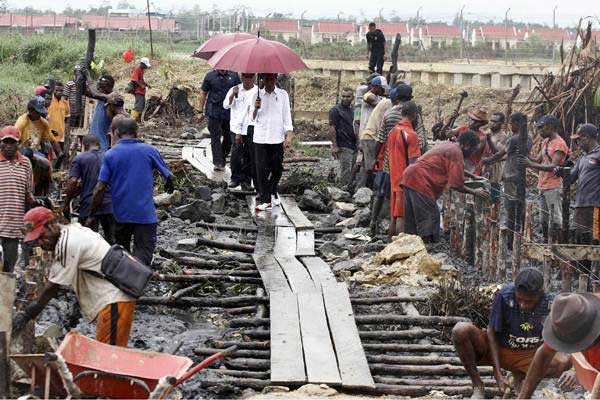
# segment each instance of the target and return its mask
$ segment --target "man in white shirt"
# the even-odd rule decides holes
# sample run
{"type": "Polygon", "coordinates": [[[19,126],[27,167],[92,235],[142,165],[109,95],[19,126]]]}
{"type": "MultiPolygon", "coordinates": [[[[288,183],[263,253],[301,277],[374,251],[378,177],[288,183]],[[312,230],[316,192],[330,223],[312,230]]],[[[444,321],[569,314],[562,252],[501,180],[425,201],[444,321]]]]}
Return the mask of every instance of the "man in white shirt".
{"type": "Polygon", "coordinates": [[[76,223],[65,225],[60,225],[50,210],[39,206],[26,213],[24,219],[25,242],[37,240],[40,247],[45,251],[52,252],[53,260],[47,283],[38,299],[27,306],[24,311],[17,314],[13,321],[13,331],[19,332],[29,320],[35,319],[51,299],[57,296],[60,286],[68,286],[73,289],[79,302],[83,316],[88,322],[97,321],[97,329],[96,340],[109,344],[126,347],[127,345],[135,308],[135,299],[124,292],[108,281],[101,277],[101,265],[111,246],[97,233],[76,223]]]}
{"type": "Polygon", "coordinates": [[[254,108],[252,114],[252,119],[254,123],[254,140],[258,186],[257,211],[263,211],[279,205],[280,201],[277,192],[277,187],[283,171],[283,164],[284,148],[290,147],[292,143],[292,135],[293,127],[288,93],[284,90],[280,89],[275,86],[277,74],[264,74],[264,87],[253,98],[254,108]]]}
{"type": "Polygon", "coordinates": [[[248,73],[244,73],[241,78],[242,83],[231,88],[228,92],[223,102],[223,109],[230,109],[230,130],[232,134],[231,171],[231,181],[229,185],[230,188],[238,188],[241,184],[241,189],[245,191],[252,191],[251,180],[256,187],[256,176],[253,149],[253,123],[248,117],[251,102],[258,89],[254,84],[254,74],[248,73]]]}

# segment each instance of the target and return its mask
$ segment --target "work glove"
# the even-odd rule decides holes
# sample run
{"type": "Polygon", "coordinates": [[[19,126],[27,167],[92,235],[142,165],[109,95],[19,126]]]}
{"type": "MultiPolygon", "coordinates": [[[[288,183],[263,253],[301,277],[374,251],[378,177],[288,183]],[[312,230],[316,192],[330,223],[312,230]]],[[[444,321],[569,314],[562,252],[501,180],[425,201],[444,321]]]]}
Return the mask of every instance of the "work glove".
{"type": "Polygon", "coordinates": [[[26,324],[30,321],[30,317],[27,316],[25,312],[18,312],[13,318],[12,334],[14,335],[17,334],[25,328],[26,324]]]}
{"type": "Polygon", "coordinates": [[[175,189],[173,179],[172,181],[172,177],[168,177],[166,180],[164,187],[165,191],[169,194],[171,194],[173,193],[175,189]]]}

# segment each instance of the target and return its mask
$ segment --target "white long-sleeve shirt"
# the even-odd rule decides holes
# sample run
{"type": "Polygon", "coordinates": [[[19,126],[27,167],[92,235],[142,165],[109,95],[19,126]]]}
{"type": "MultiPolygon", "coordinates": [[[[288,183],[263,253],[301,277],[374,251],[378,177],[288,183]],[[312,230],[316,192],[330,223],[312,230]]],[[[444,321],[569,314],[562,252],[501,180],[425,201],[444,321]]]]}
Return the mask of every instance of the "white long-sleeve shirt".
{"type": "MultiPolygon", "coordinates": [[[[267,93],[265,89],[260,89],[261,107],[257,113],[256,118],[253,119],[254,125],[254,143],[263,144],[278,144],[283,142],[285,138],[285,133],[293,130],[293,126],[288,93],[284,90],[275,87],[273,93],[267,93]]],[[[251,104],[251,115],[254,111],[254,105],[258,94],[254,94],[251,104]]]]}
{"type": "Polygon", "coordinates": [[[228,93],[223,101],[223,109],[230,109],[230,131],[236,134],[246,135],[248,126],[254,124],[248,116],[252,99],[258,90],[258,87],[255,85],[249,90],[244,89],[243,84],[238,84],[239,90],[237,97],[234,97],[233,101],[230,105],[229,99],[233,92],[233,87],[229,89],[228,93]]]}

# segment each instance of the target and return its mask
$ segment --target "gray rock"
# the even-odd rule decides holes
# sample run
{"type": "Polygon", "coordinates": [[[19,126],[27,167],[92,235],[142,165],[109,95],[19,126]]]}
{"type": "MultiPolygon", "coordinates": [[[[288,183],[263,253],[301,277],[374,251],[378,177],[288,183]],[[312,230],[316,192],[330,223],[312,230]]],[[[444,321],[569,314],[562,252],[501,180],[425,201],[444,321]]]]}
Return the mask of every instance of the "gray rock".
{"type": "Polygon", "coordinates": [[[176,208],[172,211],[172,215],[183,220],[189,220],[192,222],[203,221],[211,223],[215,221],[216,219],[214,215],[212,215],[210,203],[200,200],[196,200],[189,204],[181,206],[176,208]]]}
{"type": "Polygon", "coordinates": [[[370,225],[371,217],[371,213],[369,207],[364,207],[358,211],[357,215],[356,215],[358,219],[357,224],[357,226],[362,227],[367,227],[370,225]]]}
{"type": "Polygon", "coordinates": [[[192,132],[187,132],[187,131],[183,133],[179,136],[180,139],[191,140],[196,138],[196,135],[192,132]]]}
{"type": "Polygon", "coordinates": [[[240,213],[238,203],[232,203],[230,207],[226,210],[225,215],[232,218],[236,218],[239,217],[240,213]]]}
{"type": "Polygon", "coordinates": [[[158,209],[156,212],[157,218],[159,221],[163,221],[169,218],[169,216],[168,212],[162,209],[158,209]]]}
{"type": "Polygon", "coordinates": [[[351,200],[351,194],[338,188],[333,186],[330,186],[326,188],[327,193],[330,199],[337,202],[350,202],[351,200]]]}
{"type": "Polygon", "coordinates": [[[321,245],[318,249],[319,253],[323,256],[335,255],[336,256],[342,254],[345,250],[343,241],[336,241],[334,242],[326,242],[321,245]]]}
{"type": "Polygon", "coordinates": [[[226,195],[222,193],[213,193],[212,196],[212,211],[216,214],[222,214],[225,212],[226,202],[226,195]]]}
{"type": "Polygon", "coordinates": [[[349,229],[356,227],[358,223],[358,216],[353,216],[353,217],[345,219],[336,224],[336,227],[348,228],[349,229]]]}
{"type": "Polygon", "coordinates": [[[170,205],[176,206],[181,204],[182,200],[182,194],[179,190],[175,190],[172,194],[166,193],[162,193],[154,197],[154,202],[156,207],[168,206],[172,206],[170,205]]]}
{"type": "Polygon", "coordinates": [[[352,217],[355,211],[356,211],[356,207],[355,205],[351,203],[339,202],[335,202],[334,205],[334,209],[336,209],[342,217],[352,217]]]}
{"type": "Polygon", "coordinates": [[[323,222],[323,226],[334,226],[343,219],[335,209],[334,211],[329,214],[324,218],[323,222]]]}
{"type": "Polygon", "coordinates": [[[190,251],[194,250],[197,246],[198,240],[195,238],[186,238],[188,239],[183,239],[178,241],[176,247],[179,250],[183,250],[190,251]]]}
{"type": "Polygon", "coordinates": [[[339,272],[343,271],[356,272],[360,271],[361,267],[362,263],[363,265],[364,260],[358,258],[356,259],[346,260],[335,263],[332,268],[333,272],[339,272]]]}
{"type": "Polygon", "coordinates": [[[373,193],[371,189],[364,187],[359,189],[354,193],[354,194],[352,198],[353,203],[359,206],[365,206],[370,204],[372,195],[373,193]]]}
{"type": "Polygon", "coordinates": [[[309,189],[306,189],[303,194],[301,199],[299,203],[299,207],[306,210],[315,211],[321,211],[323,212],[329,210],[325,204],[318,193],[309,189]]]}
{"type": "Polygon", "coordinates": [[[212,192],[209,186],[199,186],[194,189],[194,193],[195,197],[208,202],[212,201],[212,192]]]}

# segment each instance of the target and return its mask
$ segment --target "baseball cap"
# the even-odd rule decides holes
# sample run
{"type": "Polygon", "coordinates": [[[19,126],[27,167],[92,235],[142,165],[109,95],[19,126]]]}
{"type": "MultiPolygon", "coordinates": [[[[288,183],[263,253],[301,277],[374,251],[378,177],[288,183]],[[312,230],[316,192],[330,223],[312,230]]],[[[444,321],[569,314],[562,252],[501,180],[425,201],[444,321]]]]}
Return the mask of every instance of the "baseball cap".
{"type": "Polygon", "coordinates": [[[52,211],[44,207],[39,206],[30,210],[24,215],[23,220],[24,224],[23,231],[25,234],[24,242],[29,242],[38,239],[45,225],[49,222],[55,220],[55,217],[52,211]]]}
{"type": "Polygon", "coordinates": [[[596,126],[592,124],[583,124],[578,127],[578,128],[575,133],[571,135],[571,139],[577,139],[583,136],[588,137],[593,139],[597,139],[598,137],[598,130],[596,126]]]}
{"type": "Polygon", "coordinates": [[[44,94],[44,92],[48,89],[44,86],[37,86],[35,89],[35,96],[40,96],[44,94]]]}
{"type": "Polygon", "coordinates": [[[368,76],[367,75],[366,82],[370,84],[374,78],[378,77],[379,76],[381,75],[377,73],[373,73],[368,76]]]}
{"type": "Polygon", "coordinates": [[[545,115],[538,119],[535,123],[534,125],[537,129],[546,125],[559,126],[560,122],[558,118],[552,115],[545,115]]]}
{"type": "Polygon", "coordinates": [[[413,93],[412,88],[410,85],[404,84],[399,84],[390,91],[389,96],[391,101],[394,102],[400,99],[405,100],[409,100],[413,98],[412,93],[413,93]]]}
{"type": "Polygon", "coordinates": [[[517,276],[515,282],[515,288],[519,291],[528,294],[535,294],[543,292],[543,275],[538,269],[529,267],[521,270],[517,276]]]}
{"type": "Polygon", "coordinates": [[[384,76],[378,76],[374,78],[373,78],[371,82],[371,85],[374,86],[378,86],[380,87],[387,88],[387,82],[384,76]]]}
{"type": "Polygon", "coordinates": [[[144,57],[140,59],[140,63],[143,64],[149,68],[151,67],[150,60],[146,57],[144,57]]]}
{"type": "Polygon", "coordinates": [[[14,139],[16,141],[20,141],[21,137],[21,135],[18,129],[13,126],[4,126],[0,132],[0,141],[2,141],[8,138],[14,139]]]}
{"type": "Polygon", "coordinates": [[[47,114],[47,110],[45,106],[45,99],[39,96],[35,96],[30,99],[27,105],[28,110],[29,109],[33,109],[42,115],[47,114]]]}

